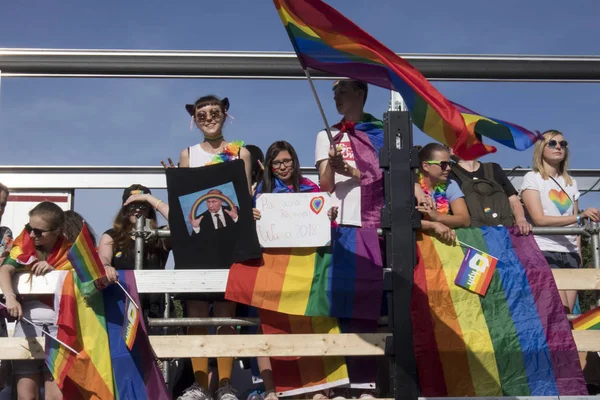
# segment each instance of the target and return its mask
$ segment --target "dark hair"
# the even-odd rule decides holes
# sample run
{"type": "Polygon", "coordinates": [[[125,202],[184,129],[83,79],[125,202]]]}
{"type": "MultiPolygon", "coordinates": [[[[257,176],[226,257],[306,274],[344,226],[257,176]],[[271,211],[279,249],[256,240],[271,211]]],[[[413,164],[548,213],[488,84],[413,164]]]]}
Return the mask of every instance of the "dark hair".
{"type": "Polygon", "coordinates": [[[43,201],[34,207],[28,214],[30,217],[35,216],[39,216],[49,224],[53,230],[63,227],[65,219],[64,212],[59,206],[52,202],[47,201],[43,201]]]}
{"type": "Polygon", "coordinates": [[[192,108],[186,106],[186,108],[191,115],[195,118],[196,112],[199,108],[202,108],[206,106],[218,106],[223,114],[223,123],[227,116],[227,112],[229,108],[229,101],[227,98],[221,99],[214,95],[207,95],[199,98],[195,101],[192,108]]]}
{"type": "Polygon", "coordinates": [[[293,168],[292,179],[294,192],[299,192],[300,182],[302,177],[300,171],[299,160],[296,152],[292,145],[285,141],[278,141],[271,144],[266,153],[265,168],[264,172],[262,192],[265,193],[272,193],[274,186],[275,177],[272,170],[272,163],[276,156],[282,151],[288,151],[293,161],[293,168]]]}
{"type": "Polygon", "coordinates": [[[259,164],[259,162],[264,165],[265,160],[264,155],[262,151],[258,146],[249,144],[244,147],[249,151],[251,158],[251,176],[252,184],[259,182],[263,179],[263,170],[259,164]]]}
{"type": "Polygon", "coordinates": [[[364,94],[363,102],[363,106],[365,105],[367,100],[368,94],[368,87],[367,83],[363,82],[364,81],[349,79],[345,79],[347,80],[339,80],[335,82],[333,86],[333,91],[339,85],[347,85],[351,87],[355,91],[362,91],[364,94]]]}
{"type": "Polygon", "coordinates": [[[96,247],[96,239],[95,234],[93,230],[90,225],[85,222],[84,218],[78,213],[72,210],[68,210],[64,212],[64,217],[63,234],[66,238],[68,242],[74,242],[79,234],[83,228],[84,224],[86,225],[90,234],[94,247],[96,247]]]}
{"type": "Polygon", "coordinates": [[[449,148],[439,143],[433,142],[426,145],[419,150],[419,159],[420,163],[427,161],[431,161],[434,156],[434,153],[439,152],[449,152],[449,148]]]}
{"type": "MultiPolygon", "coordinates": [[[[113,223],[114,236],[113,237],[113,251],[119,250],[124,252],[130,250],[133,254],[133,241],[130,239],[131,231],[135,229],[135,224],[131,223],[129,219],[129,213],[126,206],[122,206],[115,217],[113,223]]],[[[156,228],[156,221],[157,217],[155,209],[149,204],[148,214],[147,218],[153,228],[156,228]]],[[[157,238],[152,238],[148,240],[148,245],[146,248],[150,253],[157,246],[157,238]]]]}
{"type": "Polygon", "coordinates": [[[10,192],[8,188],[8,187],[1,183],[0,184],[0,193],[2,192],[6,193],[7,197],[10,193],[10,192]]]}

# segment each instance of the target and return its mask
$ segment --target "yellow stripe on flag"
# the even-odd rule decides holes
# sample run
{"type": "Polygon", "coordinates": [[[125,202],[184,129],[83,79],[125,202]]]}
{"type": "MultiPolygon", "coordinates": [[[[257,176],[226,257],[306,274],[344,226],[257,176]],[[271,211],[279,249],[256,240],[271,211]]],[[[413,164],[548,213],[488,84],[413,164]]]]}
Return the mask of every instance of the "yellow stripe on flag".
{"type": "Polygon", "coordinates": [[[314,248],[294,248],[289,258],[288,264],[281,292],[282,293],[277,311],[282,313],[296,315],[303,315],[305,314],[311,290],[315,267],[315,263],[316,253],[314,248]]]}

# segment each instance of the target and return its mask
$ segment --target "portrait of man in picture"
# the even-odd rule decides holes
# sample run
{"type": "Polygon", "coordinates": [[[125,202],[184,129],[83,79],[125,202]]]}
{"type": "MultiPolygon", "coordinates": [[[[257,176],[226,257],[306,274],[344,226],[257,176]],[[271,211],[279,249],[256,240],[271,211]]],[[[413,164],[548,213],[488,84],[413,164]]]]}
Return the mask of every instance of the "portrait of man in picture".
{"type": "Polygon", "coordinates": [[[206,202],[207,210],[204,212],[197,218],[190,213],[189,218],[194,233],[200,233],[200,231],[209,231],[229,228],[238,222],[238,212],[237,207],[223,206],[223,193],[217,189],[213,189],[206,193],[209,197],[205,200],[206,202]]]}

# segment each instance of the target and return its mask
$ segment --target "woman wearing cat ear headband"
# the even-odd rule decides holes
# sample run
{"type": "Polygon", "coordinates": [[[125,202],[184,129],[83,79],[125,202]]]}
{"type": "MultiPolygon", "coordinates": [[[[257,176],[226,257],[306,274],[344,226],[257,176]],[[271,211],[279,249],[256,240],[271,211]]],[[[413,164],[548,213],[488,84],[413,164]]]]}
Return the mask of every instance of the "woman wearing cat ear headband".
{"type": "MultiPolygon", "coordinates": [[[[575,226],[583,226],[586,218],[595,222],[600,221],[600,214],[597,208],[589,208],[579,213],[578,200],[580,196],[576,182],[568,173],[569,150],[568,143],[561,132],[554,130],[550,130],[543,133],[541,138],[536,142],[534,150],[532,171],[525,175],[521,187],[521,197],[534,226],[558,227],[575,226]]],[[[569,235],[534,235],[536,241],[551,268],[581,268],[581,242],[579,236],[569,235]]],[[[563,305],[567,313],[571,313],[576,300],[577,291],[559,291],[563,305]]]]}

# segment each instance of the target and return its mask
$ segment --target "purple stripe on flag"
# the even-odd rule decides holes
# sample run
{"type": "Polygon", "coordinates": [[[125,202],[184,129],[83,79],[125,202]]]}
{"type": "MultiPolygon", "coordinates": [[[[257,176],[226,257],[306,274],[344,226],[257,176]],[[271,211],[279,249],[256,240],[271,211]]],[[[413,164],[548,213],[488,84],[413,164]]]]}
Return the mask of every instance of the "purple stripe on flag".
{"type": "Polygon", "coordinates": [[[373,319],[378,318],[381,308],[383,282],[382,259],[377,229],[356,229],[356,276],[354,294],[353,317],[361,319],[373,319]]]}
{"type": "Polygon", "coordinates": [[[545,332],[559,395],[580,395],[587,392],[586,386],[577,353],[577,349],[573,339],[570,326],[565,314],[551,270],[536,243],[532,235],[522,237],[518,232],[518,228],[509,228],[512,245],[515,252],[524,268],[532,292],[542,326],[545,332]]]}

